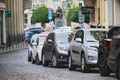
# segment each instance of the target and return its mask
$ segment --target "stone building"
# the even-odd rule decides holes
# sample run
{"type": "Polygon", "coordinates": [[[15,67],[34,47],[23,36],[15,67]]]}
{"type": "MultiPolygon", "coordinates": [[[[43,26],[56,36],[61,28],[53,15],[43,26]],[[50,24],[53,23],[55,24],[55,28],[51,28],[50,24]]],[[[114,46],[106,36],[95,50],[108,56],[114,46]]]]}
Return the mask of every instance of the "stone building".
{"type": "Polygon", "coordinates": [[[31,5],[29,6],[25,4],[23,3],[26,3],[26,1],[28,2],[27,3],[27,4],[31,4],[30,0],[8,0],[0,0],[0,48],[5,47],[3,46],[8,46],[9,44],[13,44],[21,40],[22,37],[23,39],[24,27],[24,20],[23,22],[24,18],[24,12],[23,14],[24,9],[29,8],[30,8],[31,5]]]}
{"type": "Polygon", "coordinates": [[[119,13],[120,15],[120,0],[84,0],[85,2],[85,6],[90,6],[94,7],[95,13],[93,14],[93,18],[92,19],[94,20],[91,20],[91,25],[95,27],[98,26],[102,27],[107,28],[118,25],[120,25],[120,18],[119,20],[120,16],[119,13]]]}
{"type": "Polygon", "coordinates": [[[11,13],[10,16],[11,17],[6,18],[6,43],[12,43],[17,42],[19,37],[21,37],[21,36],[24,31],[24,29],[23,24],[24,26],[23,21],[23,0],[5,0],[6,6],[6,11],[9,11],[11,13]]]}

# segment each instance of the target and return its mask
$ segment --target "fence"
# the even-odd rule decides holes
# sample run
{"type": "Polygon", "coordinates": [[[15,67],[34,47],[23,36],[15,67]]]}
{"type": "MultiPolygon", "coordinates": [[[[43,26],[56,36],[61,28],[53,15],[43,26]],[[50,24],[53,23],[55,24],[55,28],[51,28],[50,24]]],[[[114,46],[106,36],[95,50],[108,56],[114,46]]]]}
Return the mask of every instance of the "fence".
{"type": "Polygon", "coordinates": [[[13,51],[22,49],[27,47],[27,45],[24,40],[25,39],[24,34],[25,33],[20,33],[16,34],[11,34],[7,36],[7,43],[4,45],[0,46],[0,53],[3,53],[13,51]]]}

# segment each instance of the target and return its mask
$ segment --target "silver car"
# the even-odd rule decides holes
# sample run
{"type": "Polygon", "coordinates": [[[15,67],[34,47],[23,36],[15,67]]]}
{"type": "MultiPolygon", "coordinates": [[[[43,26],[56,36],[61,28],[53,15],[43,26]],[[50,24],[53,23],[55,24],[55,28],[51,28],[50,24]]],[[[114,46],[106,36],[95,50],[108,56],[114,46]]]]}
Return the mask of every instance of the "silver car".
{"type": "Polygon", "coordinates": [[[68,54],[69,54],[69,58],[68,62],[69,70],[75,70],[76,67],[81,67],[81,71],[83,72],[87,72],[89,71],[91,67],[96,67],[98,60],[98,54],[99,40],[101,37],[102,36],[106,33],[107,30],[103,29],[99,29],[93,28],[95,29],[82,29],[76,32],[73,37],[71,42],[70,42],[68,54]]]}

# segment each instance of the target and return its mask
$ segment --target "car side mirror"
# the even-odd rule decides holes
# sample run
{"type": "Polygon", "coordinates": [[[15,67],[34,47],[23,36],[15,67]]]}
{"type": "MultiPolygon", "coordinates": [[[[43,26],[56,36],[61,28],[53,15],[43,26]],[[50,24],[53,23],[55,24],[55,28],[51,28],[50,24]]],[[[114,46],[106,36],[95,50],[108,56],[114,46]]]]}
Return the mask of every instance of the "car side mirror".
{"type": "Polygon", "coordinates": [[[105,39],[106,37],[106,35],[99,35],[99,41],[101,41],[105,39]]]}
{"type": "Polygon", "coordinates": [[[48,39],[47,42],[52,43],[53,43],[53,40],[52,39],[48,39]]]}
{"type": "Polygon", "coordinates": [[[76,42],[80,42],[81,44],[82,40],[81,38],[76,38],[75,40],[76,42]]]}
{"type": "Polygon", "coordinates": [[[38,44],[35,42],[31,44],[34,46],[36,46],[38,44]]]}

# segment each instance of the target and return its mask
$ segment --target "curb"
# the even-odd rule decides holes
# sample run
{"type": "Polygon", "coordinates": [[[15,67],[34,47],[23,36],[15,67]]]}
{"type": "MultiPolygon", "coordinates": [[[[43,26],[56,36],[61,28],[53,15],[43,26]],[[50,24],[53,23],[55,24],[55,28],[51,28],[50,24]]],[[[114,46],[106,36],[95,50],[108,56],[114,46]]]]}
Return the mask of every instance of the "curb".
{"type": "Polygon", "coordinates": [[[4,51],[0,52],[0,54],[5,53],[7,53],[17,51],[22,50],[28,48],[26,47],[22,47],[24,48],[20,48],[12,50],[4,51]]]}

